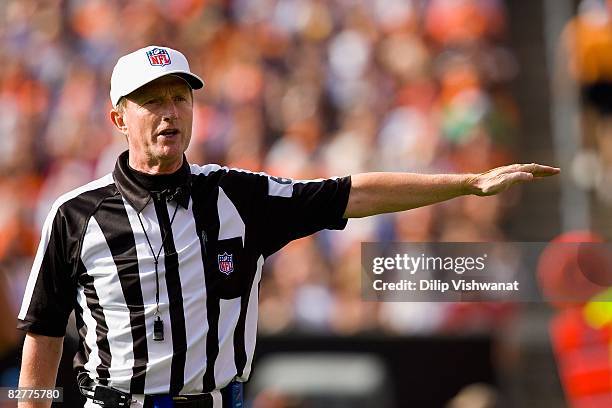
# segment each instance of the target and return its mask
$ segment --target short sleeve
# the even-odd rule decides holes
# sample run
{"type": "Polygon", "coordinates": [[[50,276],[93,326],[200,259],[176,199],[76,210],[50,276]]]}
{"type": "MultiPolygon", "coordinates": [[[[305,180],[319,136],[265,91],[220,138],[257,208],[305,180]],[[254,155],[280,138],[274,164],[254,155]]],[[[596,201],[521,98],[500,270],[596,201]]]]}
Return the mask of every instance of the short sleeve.
{"type": "Polygon", "coordinates": [[[18,318],[17,328],[34,333],[54,337],[60,337],[64,336],[69,315],[72,311],[76,294],[76,284],[71,277],[72,267],[68,261],[68,256],[65,251],[66,243],[65,220],[60,211],[56,209],[50,212],[44,224],[39,245],[29,277],[18,318]]]}
{"type": "Polygon", "coordinates": [[[351,176],[336,178],[298,181],[270,176],[263,176],[264,180],[260,180],[261,185],[257,192],[256,203],[258,208],[255,212],[262,240],[261,244],[264,256],[268,256],[277,251],[291,241],[304,237],[324,229],[340,230],[346,226],[348,220],[343,217],[348,201],[351,185],[351,176]]]}

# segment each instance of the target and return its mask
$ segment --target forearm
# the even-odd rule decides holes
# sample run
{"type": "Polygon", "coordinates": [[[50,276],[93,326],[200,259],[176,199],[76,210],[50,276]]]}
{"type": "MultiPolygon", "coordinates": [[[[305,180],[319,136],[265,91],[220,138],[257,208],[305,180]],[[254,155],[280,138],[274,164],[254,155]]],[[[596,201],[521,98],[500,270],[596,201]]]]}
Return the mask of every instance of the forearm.
{"type": "Polygon", "coordinates": [[[474,175],[464,174],[439,174],[433,175],[409,173],[362,173],[351,176],[352,184],[348,202],[344,217],[349,218],[363,217],[377,214],[407,210],[447,200],[459,196],[470,193],[467,181],[474,175]]]}
{"type": "MultiPolygon", "coordinates": [[[[19,387],[46,388],[53,388],[55,385],[58,367],[62,352],[63,344],[63,338],[59,338],[28,334],[26,336],[23,348],[21,369],[19,381],[19,387]]],[[[18,404],[19,408],[51,407],[51,400],[43,402],[36,402],[32,401],[22,402],[18,404]]]]}

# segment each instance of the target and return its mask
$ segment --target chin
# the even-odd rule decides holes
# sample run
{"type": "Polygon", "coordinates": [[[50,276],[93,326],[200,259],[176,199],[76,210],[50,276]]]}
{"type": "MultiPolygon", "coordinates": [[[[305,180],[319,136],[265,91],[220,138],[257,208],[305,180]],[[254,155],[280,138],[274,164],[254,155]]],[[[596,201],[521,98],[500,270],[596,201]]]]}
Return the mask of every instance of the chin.
{"type": "Polygon", "coordinates": [[[156,156],[165,161],[181,160],[183,154],[186,149],[185,143],[181,140],[172,140],[167,143],[157,144],[153,150],[156,156]]]}
{"type": "Polygon", "coordinates": [[[158,149],[157,153],[157,157],[167,162],[168,162],[181,159],[183,154],[183,150],[177,147],[171,146],[173,147],[165,147],[158,149]]]}

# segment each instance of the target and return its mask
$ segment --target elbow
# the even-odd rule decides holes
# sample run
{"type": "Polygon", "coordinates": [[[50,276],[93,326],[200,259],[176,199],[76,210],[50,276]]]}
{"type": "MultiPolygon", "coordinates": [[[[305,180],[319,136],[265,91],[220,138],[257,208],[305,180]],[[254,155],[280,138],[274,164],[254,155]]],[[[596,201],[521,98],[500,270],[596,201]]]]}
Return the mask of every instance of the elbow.
{"type": "Polygon", "coordinates": [[[352,189],[350,193],[346,208],[344,213],[343,218],[362,218],[373,214],[368,213],[368,206],[362,196],[359,192],[352,189]]]}

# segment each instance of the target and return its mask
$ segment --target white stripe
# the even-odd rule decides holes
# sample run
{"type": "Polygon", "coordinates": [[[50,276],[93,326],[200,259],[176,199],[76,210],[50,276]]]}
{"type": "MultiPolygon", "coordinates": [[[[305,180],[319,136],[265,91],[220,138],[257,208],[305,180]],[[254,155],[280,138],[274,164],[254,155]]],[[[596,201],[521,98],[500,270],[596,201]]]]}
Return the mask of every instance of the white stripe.
{"type": "Polygon", "coordinates": [[[85,192],[97,189],[108,185],[114,182],[111,174],[108,174],[103,177],[93,181],[76,189],[66,193],[58,198],[53,204],[45,221],[42,229],[41,238],[34,261],[29,278],[27,283],[25,292],[18,318],[25,319],[32,299],[33,292],[37,282],[41,266],[50,238],[53,221],[60,206],[70,200],[85,192]]]}
{"type": "Polygon", "coordinates": [[[215,164],[209,164],[202,166],[194,164],[190,164],[191,174],[199,175],[202,174],[206,176],[213,172],[221,170],[224,172],[234,171],[242,173],[258,175],[268,177],[272,177],[264,172],[255,172],[243,169],[237,168],[231,168],[226,166],[222,166],[215,164]]]}
{"type": "Polygon", "coordinates": [[[220,170],[223,169],[227,169],[227,167],[222,167],[217,164],[208,164],[204,166],[200,166],[196,164],[192,164],[188,166],[191,170],[191,174],[202,174],[206,176],[207,176],[214,171],[220,170]]]}
{"type": "Polygon", "coordinates": [[[266,173],[260,172],[253,172],[248,170],[237,168],[230,168],[226,166],[221,166],[217,164],[209,164],[202,166],[194,164],[190,164],[191,173],[197,175],[202,174],[206,176],[213,172],[221,170],[225,172],[234,171],[251,174],[255,174],[259,175],[268,176],[266,173]]]}
{"type": "Polygon", "coordinates": [[[219,387],[224,387],[233,379],[237,372],[235,364],[234,347],[234,333],[239,316],[241,307],[241,297],[231,299],[220,299],[219,324],[218,332],[219,350],[218,356],[216,360],[214,369],[215,375],[215,384],[219,387]]]}
{"type": "Polygon", "coordinates": [[[77,291],[77,301],[83,311],[83,321],[87,328],[87,332],[85,338],[85,342],[91,351],[89,355],[88,360],[84,366],[85,370],[88,371],[90,378],[95,380],[97,378],[97,374],[96,370],[101,362],[98,353],[96,328],[97,324],[95,320],[92,316],[91,312],[86,302],[86,298],[84,294],[84,289],[81,285],[77,291]]]}
{"type": "Polygon", "coordinates": [[[95,218],[91,216],[83,241],[81,258],[86,269],[86,273],[93,278],[93,284],[99,299],[99,304],[102,309],[108,329],[108,340],[111,356],[111,364],[109,370],[111,381],[110,385],[125,391],[129,391],[134,358],[129,309],[128,309],[112,254],[101,229],[95,218]]]}
{"type": "Polygon", "coordinates": [[[222,394],[221,393],[219,390],[214,390],[209,394],[211,394],[213,401],[213,408],[223,408],[222,394]]]}
{"type": "Polygon", "coordinates": [[[292,181],[286,184],[280,183],[272,178],[273,177],[268,177],[268,195],[273,196],[289,198],[292,196],[293,190],[293,183],[292,181]]]}
{"type": "Polygon", "coordinates": [[[341,178],[340,176],[334,176],[332,177],[325,178],[309,179],[296,179],[292,180],[294,184],[301,184],[314,183],[321,182],[329,180],[337,180],[341,178]]]}
{"type": "MultiPolygon", "coordinates": [[[[213,172],[221,170],[225,172],[234,171],[238,172],[263,176],[268,178],[273,176],[264,172],[254,172],[249,170],[238,168],[232,168],[225,166],[221,166],[217,164],[209,164],[202,166],[194,164],[190,165],[191,174],[195,174],[197,175],[202,174],[206,176],[213,172]]],[[[336,176],[327,178],[307,179],[292,179],[293,184],[298,183],[302,184],[314,182],[319,182],[327,180],[336,180],[342,177],[336,176]]]]}
{"type": "Polygon", "coordinates": [[[206,176],[212,172],[217,171],[222,169],[227,171],[227,167],[222,167],[216,164],[209,164],[202,166],[194,164],[190,165],[191,174],[202,174],[206,176]]]}
{"type": "Polygon", "coordinates": [[[94,403],[92,399],[87,399],[85,403],[84,408],[97,408],[102,407],[101,405],[94,403]]]}
{"type": "Polygon", "coordinates": [[[257,261],[257,268],[253,283],[251,288],[245,322],[245,334],[244,332],[246,355],[247,358],[243,374],[239,379],[241,381],[245,381],[249,379],[253,359],[256,342],[257,333],[259,290],[259,283],[261,279],[264,257],[260,256],[257,261]]]}
{"type": "Polygon", "coordinates": [[[220,227],[219,230],[218,239],[221,240],[228,239],[240,236],[242,239],[242,243],[244,247],[245,233],[245,225],[238,211],[230,199],[228,198],[223,189],[219,186],[219,191],[217,204],[220,227]]]}
{"type": "Polygon", "coordinates": [[[52,227],[51,227],[57,211],[57,207],[48,214],[42,229],[41,238],[35,258],[32,266],[30,275],[28,279],[24,296],[18,318],[21,319],[25,319],[32,297],[35,286],[37,281],[41,266],[49,241],[52,227]]]}
{"type": "MultiPolygon", "coordinates": [[[[148,358],[145,385],[145,394],[161,394],[169,392],[172,355],[173,355],[171,326],[167,288],[165,281],[165,256],[162,248],[158,263],[160,309],[161,317],[164,323],[164,341],[153,341],[153,323],[156,306],[155,297],[156,289],[155,270],[153,258],[141,226],[136,212],[125,199],[123,201],[134,236],[136,245],[136,249],[145,315],[148,358]]],[[[152,200],[139,214],[156,255],[161,250],[161,234],[155,209],[152,200]]]]}
{"type": "Polygon", "coordinates": [[[293,194],[294,186],[296,184],[319,183],[328,180],[335,180],[339,177],[334,177],[327,179],[321,178],[317,179],[305,180],[291,180],[291,183],[285,184],[280,183],[275,180],[270,176],[268,176],[268,195],[278,197],[291,198],[293,194]]]}
{"type": "Polygon", "coordinates": [[[130,408],[142,408],[144,407],[145,395],[143,394],[132,394],[130,408]]]}
{"type": "MultiPolygon", "coordinates": [[[[203,256],[192,210],[192,203],[191,199],[187,210],[179,206],[172,227],[172,231],[175,247],[178,255],[179,271],[183,301],[184,316],[187,344],[186,361],[184,373],[184,386],[180,393],[189,394],[201,393],[203,389],[203,378],[206,367],[206,335],[208,331],[208,323],[206,309],[206,289],[203,264],[202,262],[203,256]]],[[[174,204],[167,204],[169,214],[174,213],[174,204]]]]}

